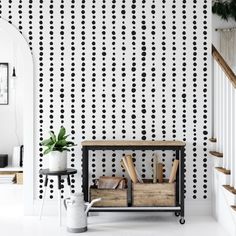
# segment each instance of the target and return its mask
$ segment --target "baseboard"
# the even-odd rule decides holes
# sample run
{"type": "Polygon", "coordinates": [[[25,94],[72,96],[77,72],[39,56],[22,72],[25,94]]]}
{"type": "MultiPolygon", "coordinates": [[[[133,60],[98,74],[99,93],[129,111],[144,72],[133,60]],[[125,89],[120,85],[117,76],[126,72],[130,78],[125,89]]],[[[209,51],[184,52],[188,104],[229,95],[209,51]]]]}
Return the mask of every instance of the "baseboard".
{"type": "Polygon", "coordinates": [[[206,216],[212,216],[212,204],[211,200],[194,200],[196,201],[191,200],[187,200],[185,204],[185,212],[186,216],[199,216],[197,215],[206,216]]]}

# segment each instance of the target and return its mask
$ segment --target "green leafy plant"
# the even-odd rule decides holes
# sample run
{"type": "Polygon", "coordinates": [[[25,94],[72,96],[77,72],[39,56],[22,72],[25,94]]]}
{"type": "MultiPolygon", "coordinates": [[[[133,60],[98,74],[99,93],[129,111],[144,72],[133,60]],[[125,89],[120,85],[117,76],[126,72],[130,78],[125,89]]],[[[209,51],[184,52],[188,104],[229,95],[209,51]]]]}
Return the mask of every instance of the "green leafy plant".
{"type": "Polygon", "coordinates": [[[57,136],[56,136],[54,132],[52,131],[49,132],[50,136],[50,138],[42,141],[41,144],[46,147],[45,152],[44,150],[44,155],[45,155],[53,151],[57,151],[61,152],[66,151],[70,151],[70,148],[74,146],[76,146],[72,141],[68,141],[65,139],[67,139],[69,135],[66,135],[66,129],[63,127],[61,127],[59,132],[57,136]]]}
{"type": "Polygon", "coordinates": [[[218,0],[213,2],[212,9],[213,14],[216,14],[220,16],[223,20],[227,20],[227,22],[229,18],[233,18],[236,22],[236,0],[224,1],[226,0],[218,0]]]}

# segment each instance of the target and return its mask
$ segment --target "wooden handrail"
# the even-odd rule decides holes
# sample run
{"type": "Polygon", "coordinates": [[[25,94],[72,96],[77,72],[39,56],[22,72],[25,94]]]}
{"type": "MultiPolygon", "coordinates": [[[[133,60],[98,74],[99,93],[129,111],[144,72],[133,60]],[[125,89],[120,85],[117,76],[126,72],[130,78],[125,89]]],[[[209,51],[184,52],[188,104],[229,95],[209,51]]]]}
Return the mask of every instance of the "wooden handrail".
{"type": "Polygon", "coordinates": [[[231,82],[233,85],[235,89],[236,87],[236,76],[235,74],[229,66],[225,60],[214,46],[212,43],[212,55],[214,58],[218,63],[227,76],[228,78],[231,82]]]}

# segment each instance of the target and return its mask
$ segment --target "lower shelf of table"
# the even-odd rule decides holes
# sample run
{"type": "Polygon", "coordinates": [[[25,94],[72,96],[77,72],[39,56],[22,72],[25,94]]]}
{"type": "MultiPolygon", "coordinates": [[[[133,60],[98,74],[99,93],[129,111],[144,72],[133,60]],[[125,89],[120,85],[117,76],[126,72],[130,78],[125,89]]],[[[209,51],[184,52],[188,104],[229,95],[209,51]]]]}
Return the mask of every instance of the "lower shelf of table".
{"type": "Polygon", "coordinates": [[[180,206],[176,206],[174,207],[91,207],[89,211],[92,212],[152,212],[178,212],[182,209],[181,208],[180,206]]]}

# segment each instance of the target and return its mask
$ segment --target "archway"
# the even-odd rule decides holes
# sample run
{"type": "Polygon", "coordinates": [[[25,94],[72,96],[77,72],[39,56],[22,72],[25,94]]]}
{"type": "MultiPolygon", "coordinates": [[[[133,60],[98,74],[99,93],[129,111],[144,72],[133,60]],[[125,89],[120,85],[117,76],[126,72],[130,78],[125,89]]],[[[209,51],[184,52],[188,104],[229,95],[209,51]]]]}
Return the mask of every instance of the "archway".
{"type": "MultiPolygon", "coordinates": [[[[23,83],[22,89],[23,113],[23,133],[24,155],[24,163],[23,167],[24,179],[24,188],[23,186],[24,200],[23,202],[24,206],[24,214],[28,215],[33,213],[33,202],[34,190],[33,186],[34,172],[34,125],[34,77],[33,58],[28,44],[26,40],[16,27],[15,27],[7,21],[1,18],[0,21],[0,34],[6,34],[10,36],[11,40],[13,40],[17,47],[20,52],[20,61],[21,76],[22,80],[19,82],[23,83]]],[[[12,71],[8,72],[11,76],[12,71]]]]}

